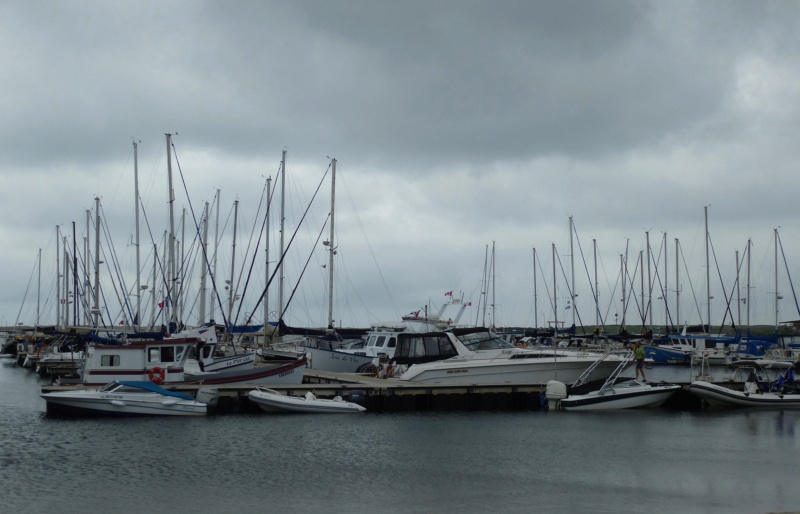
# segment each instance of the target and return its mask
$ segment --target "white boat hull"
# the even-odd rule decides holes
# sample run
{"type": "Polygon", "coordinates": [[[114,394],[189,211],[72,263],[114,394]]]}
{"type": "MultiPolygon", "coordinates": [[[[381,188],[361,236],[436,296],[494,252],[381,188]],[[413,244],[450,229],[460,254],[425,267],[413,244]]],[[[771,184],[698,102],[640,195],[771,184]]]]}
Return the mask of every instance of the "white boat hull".
{"type": "Polygon", "coordinates": [[[662,404],[681,387],[677,385],[652,385],[635,382],[631,384],[623,383],[599,391],[595,391],[582,395],[572,395],[560,401],[561,406],[564,410],[571,411],[612,410],[656,407],[662,404]]]}
{"type": "Polygon", "coordinates": [[[154,393],[105,393],[96,389],[61,391],[40,394],[47,403],[48,414],[71,414],[129,416],[157,415],[162,416],[199,416],[207,414],[207,405],[200,402],[169,397],[154,393]]]}
{"type": "MultiPolygon", "coordinates": [[[[543,357],[527,359],[460,359],[456,358],[419,365],[411,365],[397,380],[419,383],[451,385],[533,384],[545,384],[550,381],[555,380],[571,385],[596,359],[568,357],[543,357]]],[[[621,362],[617,359],[609,359],[599,363],[588,379],[589,381],[604,380],[610,376],[621,362]]]]}
{"type": "Polygon", "coordinates": [[[800,394],[783,394],[771,392],[751,392],[739,391],[717,385],[704,381],[694,381],[690,386],[690,392],[714,406],[725,407],[766,408],[791,409],[800,409],[800,394]]]}
{"type": "Polygon", "coordinates": [[[354,413],[365,412],[365,408],[357,404],[340,399],[326,399],[316,398],[312,393],[304,397],[287,396],[270,389],[258,388],[248,392],[249,399],[267,412],[283,411],[307,413],[354,413]]]}
{"type": "Polygon", "coordinates": [[[374,357],[363,355],[357,355],[340,351],[308,347],[305,350],[309,363],[309,368],[317,370],[326,371],[336,373],[357,373],[360,367],[372,363],[374,357]]]}

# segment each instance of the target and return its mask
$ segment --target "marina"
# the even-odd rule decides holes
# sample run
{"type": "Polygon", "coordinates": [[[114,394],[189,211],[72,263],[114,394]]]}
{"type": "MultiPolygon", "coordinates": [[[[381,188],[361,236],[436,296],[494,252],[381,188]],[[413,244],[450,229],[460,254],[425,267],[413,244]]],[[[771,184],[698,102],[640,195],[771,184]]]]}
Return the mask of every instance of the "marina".
{"type": "MultiPolygon", "coordinates": [[[[257,513],[266,508],[296,512],[374,512],[373,495],[353,489],[353,484],[369,482],[388,512],[408,513],[426,511],[480,513],[488,511],[570,513],[578,512],[735,514],[797,511],[800,506],[794,457],[800,447],[796,430],[800,410],[674,410],[663,408],[609,412],[571,412],[488,408],[410,410],[398,412],[371,410],[357,416],[274,414],[248,410],[237,414],[194,417],[108,418],[61,419],[48,416],[40,392],[50,384],[31,372],[6,363],[0,369],[2,450],[5,507],[19,513],[142,512],[141,490],[148,490],[147,502],[176,511],[257,513]],[[33,479],[65,475],[77,477],[73,480],[51,480],[47,487],[29,488],[33,479]],[[81,487],[86,469],[92,469],[93,488],[81,487]],[[214,467],[214,474],[198,473],[198,468],[214,467]]],[[[647,370],[653,381],[687,376],[690,368],[654,367],[647,370]]],[[[325,384],[307,384],[321,393],[325,384]]]]}

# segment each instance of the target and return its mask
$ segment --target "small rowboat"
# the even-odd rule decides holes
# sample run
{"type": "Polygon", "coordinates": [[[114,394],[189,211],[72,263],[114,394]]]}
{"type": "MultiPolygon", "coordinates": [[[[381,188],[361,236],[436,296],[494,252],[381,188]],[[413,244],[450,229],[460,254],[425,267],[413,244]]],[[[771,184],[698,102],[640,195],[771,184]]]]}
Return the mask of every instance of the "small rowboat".
{"type": "Polygon", "coordinates": [[[301,397],[284,395],[274,390],[261,387],[257,388],[248,392],[249,399],[258,405],[264,410],[269,412],[282,411],[308,413],[352,413],[365,412],[365,408],[355,403],[346,401],[339,396],[329,399],[318,398],[310,391],[301,397]]]}

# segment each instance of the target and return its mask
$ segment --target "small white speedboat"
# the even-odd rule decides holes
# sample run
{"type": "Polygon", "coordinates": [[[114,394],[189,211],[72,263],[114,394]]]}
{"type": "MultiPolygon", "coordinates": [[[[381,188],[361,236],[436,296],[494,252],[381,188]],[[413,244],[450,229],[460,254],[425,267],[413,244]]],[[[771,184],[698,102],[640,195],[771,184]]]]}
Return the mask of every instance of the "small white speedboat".
{"type": "Polygon", "coordinates": [[[318,398],[310,391],[301,397],[284,395],[274,390],[261,387],[257,388],[248,392],[249,399],[258,405],[264,410],[269,412],[280,411],[315,413],[356,413],[366,411],[364,407],[355,403],[346,401],[339,396],[329,399],[318,398]]]}
{"type": "Polygon", "coordinates": [[[163,388],[149,381],[114,381],[99,389],[77,389],[44,393],[40,395],[47,403],[48,414],[133,416],[146,415],[164,415],[179,416],[207,414],[207,404],[196,400],[188,394],[163,388]]]}
{"type": "Polygon", "coordinates": [[[560,404],[563,409],[569,411],[608,410],[657,407],[663,403],[682,386],[670,384],[649,384],[632,379],[623,382],[607,385],[598,390],[580,395],[570,395],[560,400],[560,404]]]}

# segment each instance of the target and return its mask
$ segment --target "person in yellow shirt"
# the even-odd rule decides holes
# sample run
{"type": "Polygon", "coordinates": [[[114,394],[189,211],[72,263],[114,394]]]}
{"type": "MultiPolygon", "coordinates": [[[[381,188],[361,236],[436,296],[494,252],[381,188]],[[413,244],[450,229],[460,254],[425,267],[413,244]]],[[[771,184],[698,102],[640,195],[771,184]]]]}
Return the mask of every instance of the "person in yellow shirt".
{"type": "Polygon", "coordinates": [[[637,341],[634,345],[634,354],[636,378],[638,381],[641,372],[642,382],[646,383],[647,381],[644,370],[645,352],[644,348],[642,346],[641,342],[637,341]]]}

